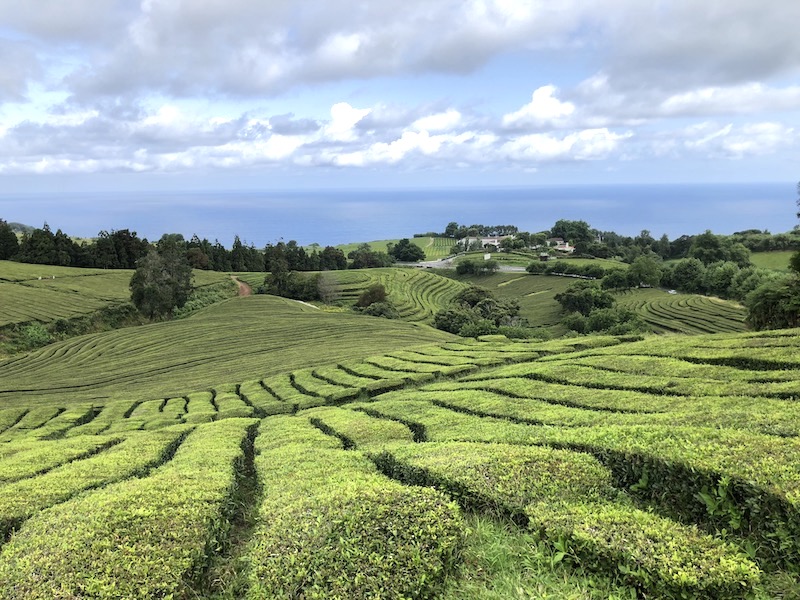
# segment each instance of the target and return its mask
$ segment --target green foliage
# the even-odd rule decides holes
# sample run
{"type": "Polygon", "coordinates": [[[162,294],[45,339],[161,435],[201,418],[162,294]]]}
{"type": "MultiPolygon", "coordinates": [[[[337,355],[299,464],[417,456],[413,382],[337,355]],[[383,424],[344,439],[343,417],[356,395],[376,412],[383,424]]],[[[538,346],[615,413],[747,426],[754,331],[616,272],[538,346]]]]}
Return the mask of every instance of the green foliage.
{"type": "Polygon", "coordinates": [[[30,349],[38,348],[47,344],[52,340],[51,335],[44,325],[40,323],[33,323],[23,327],[21,341],[25,348],[30,349]]]}
{"type": "Polygon", "coordinates": [[[614,335],[622,335],[630,333],[647,331],[648,327],[644,322],[635,312],[625,308],[616,307],[594,309],[586,316],[576,312],[564,318],[562,322],[568,329],[581,333],[604,333],[614,335]]]}
{"type": "Polygon", "coordinates": [[[476,286],[469,286],[456,295],[451,306],[437,313],[434,317],[434,327],[465,337],[474,337],[496,333],[500,326],[517,326],[524,324],[517,318],[521,307],[516,300],[497,298],[487,289],[476,286]]]}
{"type": "Polygon", "coordinates": [[[562,306],[564,311],[571,312],[577,312],[585,316],[589,315],[593,310],[605,308],[610,308],[614,303],[614,297],[608,292],[603,290],[600,286],[593,282],[579,282],[572,285],[563,292],[556,295],[555,298],[562,306]]]}
{"type": "Polygon", "coordinates": [[[137,267],[130,281],[131,301],[141,313],[152,319],[170,317],[174,310],[183,306],[191,295],[193,274],[190,266],[185,257],[174,248],[168,245],[160,252],[152,250],[137,263],[137,267]]]}
{"type": "Polygon", "coordinates": [[[731,261],[741,267],[747,267],[750,263],[750,251],[742,244],[734,241],[728,237],[714,235],[709,229],[705,232],[695,237],[688,253],[689,258],[694,258],[700,260],[705,266],[718,262],[731,261]]]}
{"type": "Polygon", "coordinates": [[[635,286],[655,287],[658,286],[661,280],[661,271],[658,262],[649,256],[640,256],[633,261],[628,271],[628,277],[630,282],[635,286]]]}
{"type": "Polygon", "coordinates": [[[387,253],[373,250],[367,243],[360,245],[353,251],[348,254],[348,258],[351,260],[350,269],[358,269],[384,267],[390,266],[394,262],[394,258],[387,253]]]}
{"type": "Polygon", "coordinates": [[[381,477],[371,463],[356,453],[339,450],[339,439],[324,435],[305,420],[294,417],[274,417],[269,424],[272,434],[258,437],[256,467],[265,489],[257,527],[247,555],[250,566],[250,590],[247,598],[281,597],[326,598],[427,598],[442,589],[446,575],[453,570],[462,538],[459,510],[441,494],[430,489],[406,487],[381,477]]]}
{"type": "Polygon", "coordinates": [[[386,289],[381,283],[376,283],[371,285],[361,294],[356,302],[356,306],[364,308],[369,306],[374,303],[379,302],[385,302],[387,297],[386,289]]]}
{"type": "Polygon", "coordinates": [[[748,324],[756,330],[789,328],[800,326],[800,280],[794,278],[785,280],[778,284],[770,283],[764,284],[749,293],[745,301],[748,313],[747,318],[748,324]]]}
{"type": "Polygon", "coordinates": [[[426,259],[426,252],[419,246],[410,242],[409,238],[403,238],[396,244],[390,246],[387,253],[395,259],[395,260],[403,262],[417,262],[426,259]]]}
{"type": "Polygon", "coordinates": [[[15,256],[19,250],[19,244],[16,234],[5,220],[0,219],[0,260],[7,260],[15,256]]]}
{"type": "Polygon", "coordinates": [[[173,318],[183,318],[203,308],[236,296],[238,292],[238,287],[233,280],[227,280],[220,283],[208,286],[194,288],[191,294],[184,305],[180,308],[173,311],[173,318]]]}
{"type": "Polygon", "coordinates": [[[462,259],[456,265],[456,273],[460,275],[488,275],[496,272],[499,268],[499,262],[493,259],[485,260],[462,259]]]}
{"type": "Polygon", "coordinates": [[[395,319],[399,318],[399,314],[392,304],[387,302],[373,302],[363,309],[363,314],[370,316],[381,317],[391,319],[395,319]]]}
{"type": "Polygon", "coordinates": [[[207,563],[209,553],[216,551],[229,525],[226,517],[232,509],[230,502],[236,485],[236,466],[243,458],[243,445],[248,429],[254,427],[256,421],[230,419],[198,427],[179,448],[173,460],[147,478],[127,480],[70,500],[32,518],[3,548],[0,558],[0,596],[7,598],[43,598],[89,596],[97,598],[146,598],[188,595],[192,580],[207,563]]]}

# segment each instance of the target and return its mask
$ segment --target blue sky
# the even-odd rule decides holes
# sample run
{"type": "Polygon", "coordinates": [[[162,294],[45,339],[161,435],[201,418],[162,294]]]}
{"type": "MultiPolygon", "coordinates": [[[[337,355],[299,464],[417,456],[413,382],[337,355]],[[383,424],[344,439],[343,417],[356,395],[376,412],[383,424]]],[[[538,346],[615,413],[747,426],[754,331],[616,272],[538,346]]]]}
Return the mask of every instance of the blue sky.
{"type": "Polygon", "coordinates": [[[800,169],[800,3],[775,0],[527,0],[382,0],[378,2],[295,0],[39,0],[32,2],[0,0],[0,184],[4,192],[131,189],[391,187],[613,183],[797,181],[800,169]]]}

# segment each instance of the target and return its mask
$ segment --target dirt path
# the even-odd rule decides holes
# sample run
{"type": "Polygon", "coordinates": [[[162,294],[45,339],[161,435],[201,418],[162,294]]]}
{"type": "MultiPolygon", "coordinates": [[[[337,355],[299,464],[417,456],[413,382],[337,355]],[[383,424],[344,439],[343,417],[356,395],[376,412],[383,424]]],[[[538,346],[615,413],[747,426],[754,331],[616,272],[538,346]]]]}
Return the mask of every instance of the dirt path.
{"type": "Polygon", "coordinates": [[[237,283],[238,287],[238,296],[243,297],[252,295],[253,291],[250,285],[244,282],[233,276],[232,275],[232,279],[237,283]]]}

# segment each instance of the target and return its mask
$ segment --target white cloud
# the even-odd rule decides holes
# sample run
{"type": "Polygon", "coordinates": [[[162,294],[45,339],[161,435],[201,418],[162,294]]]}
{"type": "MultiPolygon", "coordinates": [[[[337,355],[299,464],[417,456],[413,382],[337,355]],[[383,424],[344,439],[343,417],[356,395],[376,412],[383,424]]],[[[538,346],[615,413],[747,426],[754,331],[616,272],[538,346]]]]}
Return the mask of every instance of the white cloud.
{"type": "Polygon", "coordinates": [[[417,119],[411,126],[418,131],[441,131],[453,129],[461,123],[462,117],[461,113],[453,108],[446,111],[430,115],[417,119]]]}
{"type": "Polygon", "coordinates": [[[685,132],[685,147],[708,157],[721,156],[728,158],[739,159],[748,157],[769,155],[796,144],[800,141],[800,137],[795,129],[779,123],[769,122],[762,122],[735,126],[731,124],[720,126],[713,123],[706,123],[688,128],[685,132]]]}
{"type": "Polygon", "coordinates": [[[618,134],[604,128],[600,129],[589,129],[571,133],[563,137],[543,133],[531,134],[514,138],[503,145],[502,150],[512,160],[524,161],[585,160],[594,160],[604,158],[618,149],[622,141],[632,137],[631,133],[618,134]]]}
{"type": "Polygon", "coordinates": [[[327,138],[334,141],[352,141],[358,138],[355,129],[358,122],[370,113],[371,109],[357,109],[345,102],[335,104],[332,108],[330,112],[332,119],[324,128],[324,133],[327,138]]]}
{"type": "Polygon", "coordinates": [[[797,110],[800,105],[800,86],[791,86],[784,88],[771,88],[756,82],[736,86],[722,87],[705,87],[669,96],[661,104],[659,112],[667,116],[690,116],[720,114],[744,114],[774,111],[797,110]]]}
{"type": "Polygon", "coordinates": [[[566,118],[575,113],[575,105],[570,102],[562,102],[554,96],[558,89],[552,85],[548,85],[539,88],[534,91],[531,98],[531,102],[525,105],[517,111],[504,115],[503,120],[503,125],[508,128],[531,128],[554,127],[562,126],[566,122],[566,118]]]}

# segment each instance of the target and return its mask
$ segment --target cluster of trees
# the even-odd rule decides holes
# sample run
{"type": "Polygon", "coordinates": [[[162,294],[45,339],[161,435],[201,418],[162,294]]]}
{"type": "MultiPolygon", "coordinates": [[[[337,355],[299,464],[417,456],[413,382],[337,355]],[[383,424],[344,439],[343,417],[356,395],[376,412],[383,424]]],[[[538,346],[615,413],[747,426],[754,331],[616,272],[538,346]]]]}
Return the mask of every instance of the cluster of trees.
{"type": "Polygon", "coordinates": [[[425,253],[423,249],[415,244],[411,243],[408,237],[400,240],[397,244],[388,244],[387,250],[387,254],[396,260],[402,262],[417,262],[425,259],[425,253]]]}
{"type": "Polygon", "coordinates": [[[526,321],[519,316],[520,305],[516,300],[496,298],[489,290],[475,286],[469,286],[456,296],[450,306],[434,314],[434,326],[439,329],[465,337],[475,337],[488,334],[502,333],[510,337],[524,337],[527,333],[523,330],[527,325],[526,321]]]}
{"type": "Polygon", "coordinates": [[[144,315],[151,319],[166,318],[172,315],[173,311],[184,306],[193,290],[193,272],[185,254],[173,240],[163,238],[155,248],[150,248],[145,256],[139,260],[130,282],[131,300],[135,307],[144,315]]]}
{"type": "MultiPolygon", "coordinates": [[[[513,235],[518,234],[518,227],[511,225],[490,225],[476,224],[468,226],[460,224],[454,221],[447,224],[444,232],[435,234],[437,236],[459,239],[466,237],[483,237],[513,235]]],[[[421,237],[416,234],[415,237],[421,237]]]]}
{"type": "MultiPolygon", "coordinates": [[[[778,280],[765,281],[748,294],[745,300],[745,304],[748,310],[748,324],[756,329],[768,329],[791,328],[800,326],[800,249],[790,259],[789,274],[778,280]]],[[[800,197],[797,201],[798,212],[796,217],[800,220],[800,197]]],[[[800,195],[800,182],[797,186],[798,197],[800,195]]]]}
{"type": "Polygon", "coordinates": [[[488,275],[496,272],[499,268],[499,262],[493,259],[485,260],[477,260],[465,259],[458,262],[455,269],[457,274],[462,275],[488,275]]]}
{"type": "Polygon", "coordinates": [[[617,307],[614,295],[602,287],[598,281],[580,281],[570,286],[563,292],[558,294],[554,297],[561,305],[563,310],[569,314],[561,321],[568,329],[581,333],[603,332],[617,335],[629,333],[647,331],[647,326],[636,313],[628,309],[617,307]]]}
{"type": "Polygon", "coordinates": [[[91,242],[78,243],[59,229],[54,233],[46,222],[42,228],[34,228],[23,233],[20,240],[9,224],[0,219],[0,259],[10,259],[28,263],[65,266],[130,269],[135,267],[137,261],[147,254],[150,245],[147,240],[138,238],[136,233],[126,229],[112,232],[101,231],[96,239],[91,242]]]}

